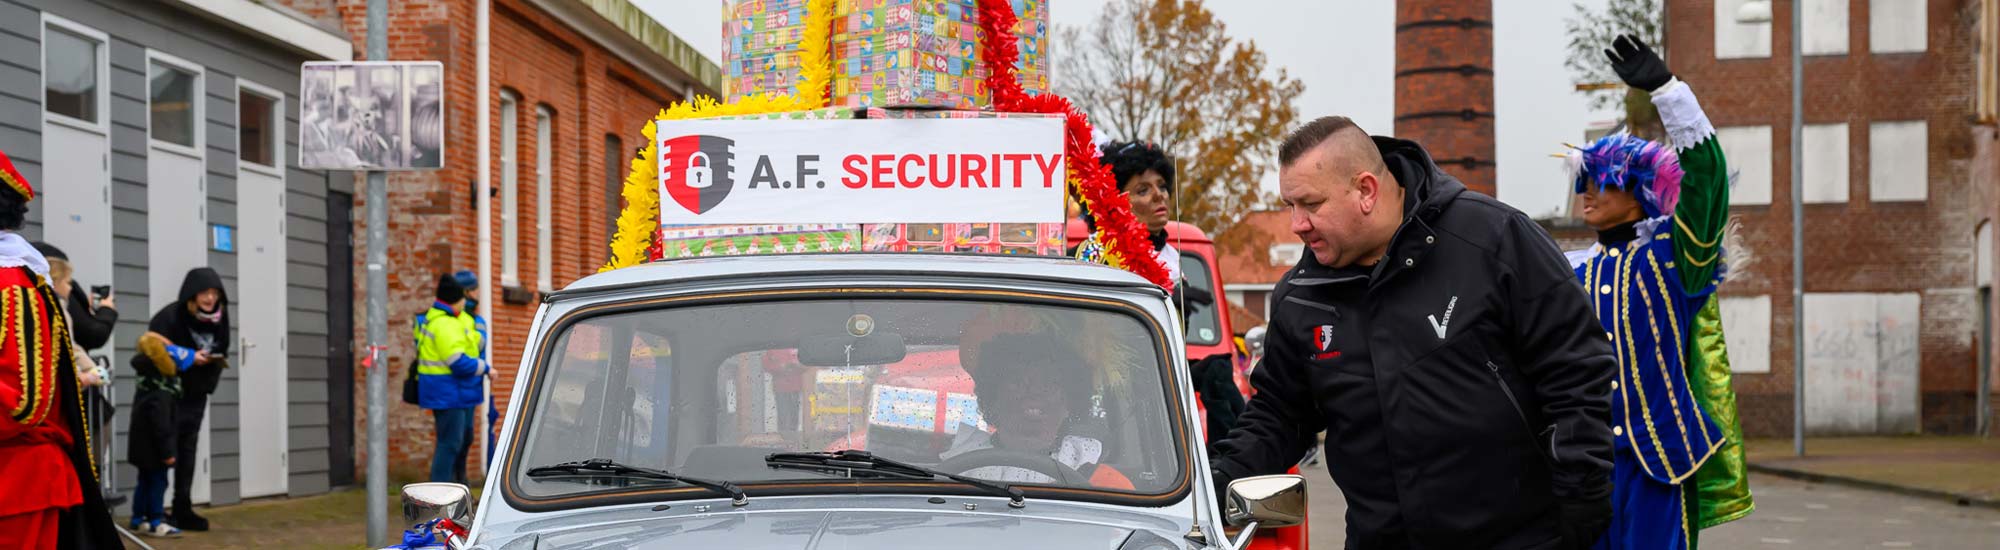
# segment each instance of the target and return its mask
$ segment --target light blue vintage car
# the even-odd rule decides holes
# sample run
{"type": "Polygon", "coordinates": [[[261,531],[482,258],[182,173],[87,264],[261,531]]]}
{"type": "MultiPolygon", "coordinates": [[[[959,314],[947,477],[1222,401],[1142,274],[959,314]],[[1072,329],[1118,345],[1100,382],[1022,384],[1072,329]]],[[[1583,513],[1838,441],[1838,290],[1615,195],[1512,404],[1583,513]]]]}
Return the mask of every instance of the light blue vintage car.
{"type": "Polygon", "coordinates": [[[471,526],[451,547],[502,550],[606,548],[769,548],[808,549],[1067,548],[1151,550],[1240,547],[1256,529],[1295,525],[1305,513],[1304,483],[1295,475],[1237,480],[1222,503],[1212,493],[1175,311],[1162,290],[1125,271],[1056,258],[914,254],[806,254],[677,260],[621,269],[586,278],[545,298],[532,328],[494,462],[476,507],[462,485],[422,484],[405,487],[405,519],[412,524],[444,516],[471,526]]]}

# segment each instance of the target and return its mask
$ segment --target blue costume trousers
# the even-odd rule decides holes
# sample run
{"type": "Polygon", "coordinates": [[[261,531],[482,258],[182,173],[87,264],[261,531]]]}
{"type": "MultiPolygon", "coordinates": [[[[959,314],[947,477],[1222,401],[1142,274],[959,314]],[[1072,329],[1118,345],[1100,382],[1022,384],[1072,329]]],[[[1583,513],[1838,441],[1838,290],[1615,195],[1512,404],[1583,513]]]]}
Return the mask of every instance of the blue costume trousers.
{"type": "Polygon", "coordinates": [[[1627,438],[1622,435],[1615,438],[1615,456],[1613,478],[1613,518],[1606,535],[1593,546],[1593,550],[1686,550],[1689,542],[1682,492],[1684,485],[1669,485],[1647,476],[1627,438]]]}

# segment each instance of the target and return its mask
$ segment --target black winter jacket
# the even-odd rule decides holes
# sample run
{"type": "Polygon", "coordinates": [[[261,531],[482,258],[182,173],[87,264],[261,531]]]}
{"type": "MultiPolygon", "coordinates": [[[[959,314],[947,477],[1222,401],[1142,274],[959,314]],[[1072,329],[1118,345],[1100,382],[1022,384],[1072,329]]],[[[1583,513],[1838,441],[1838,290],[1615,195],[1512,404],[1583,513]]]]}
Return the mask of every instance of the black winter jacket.
{"type": "MultiPolygon", "coordinates": [[[[177,301],[164,306],[151,318],[147,331],[162,334],[175,345],[201,350],[194,333],[198,328],[214,338],[207,350],[212,356],[227,357],[231,340],[228,296],[221,277],[214,269],[205,267],[191,270],[185,276],[177,301]],[[212,324],[200,322],[187,306],[201,292],[210,288],[223,291],[217,306],[223,311],[218,322],[212,324]]],[[[195,365],[179,375],[183,398],[205,397],[216,390],[227,360],[216,360],[207,365],[195,365]]],[[[157,369],[144,354],[133,354],[130,364],[142,377],[156,376],[157,369]]]]}
{"type": "Polygon", "coordinates": [[[1613,351],[1567,262],[1551,238],[1525,215],[1444,175],[1416,143],[1377,136],[1376,143],[1407,196],[1405,218],[1383,259],[1373,267],[1328,268],[1308,254],[1274,289],[1266,355],[1251,379],[1257,394],[1212,461],[1219,489],[1236,477],[1282,473],[1300,460],[1324,429],[1327,466],[1347,500],[1348,549],[1552,548],[1559,545],[1562,499],[1609,501],[1612,445],[1608,396],[1616,366],[1613,351]]]}
{"type": "Polygon", "coordinates": [[[112,337],[119,314],[114,308],[98,308],[79,284],[72,284],[70,295],[66,299],[66,307],[68,311],[73,338],[80,347],[87,350],[93,350],[101,347],[108,343],[112,337]]]}

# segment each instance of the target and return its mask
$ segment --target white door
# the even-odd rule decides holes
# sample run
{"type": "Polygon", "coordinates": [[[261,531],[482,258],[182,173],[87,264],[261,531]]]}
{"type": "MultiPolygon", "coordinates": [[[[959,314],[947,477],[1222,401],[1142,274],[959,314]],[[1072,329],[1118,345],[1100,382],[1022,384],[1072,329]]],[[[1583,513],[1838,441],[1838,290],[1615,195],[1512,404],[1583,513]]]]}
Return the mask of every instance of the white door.
{"type": "Polygon", "coordinates": [[[105,35],[54,16],[45,16],[43,29],[44,107],[42,177],[36,184],[43,208],[43,239],[64,250],[75,269],[73,279],[87,291],[89,286],[110,285],[113,280],[112,225],[111,221],[109,154],[105,85],[105,35]]]}
{"type": "Polygon", "coordinates": [[[239,80],[239,121],[238,225],[235,244],[238,266],[238,296],[233,296],[240,339],[235,357],[240,391],[240,454],[242,498],[284,494],[287,489],[287,454],[286,247],[283,166],[282,95],[270,89],[239,80]]]}
{"type": "MultiPolygon", "coordinates": [[[[150,297],[149,312],[178,302],[182,280],[191,269],[208,266],[205,168],[203,160],[202,111],[203,83],[201,67],[157,52],[148,52],[149,155],[147,160],[148,242],[150,297]]],[[[195,459],[198,467],[190,490],[195,503],[206,503],[210,497],[212,418],[204,413],[195,459]]]]}

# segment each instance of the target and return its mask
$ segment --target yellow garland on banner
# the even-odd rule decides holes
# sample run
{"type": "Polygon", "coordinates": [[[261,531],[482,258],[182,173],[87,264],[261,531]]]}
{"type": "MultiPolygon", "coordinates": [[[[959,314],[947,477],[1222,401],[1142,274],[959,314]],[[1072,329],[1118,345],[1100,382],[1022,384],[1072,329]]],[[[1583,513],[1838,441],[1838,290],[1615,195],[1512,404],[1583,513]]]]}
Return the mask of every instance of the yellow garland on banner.
{"type": "Polygon", "coordinates": [[[599,272],[642,264],[651,258],[650,250],[659,225],[658,154],[656,120],[674,120],[711,117],[755,115],[810,110],[825,107],[832,74],[830,47],[831,26],[834,13],[834,0],[811,0],[807,3],[805,28],[800,48],[801,78],[792,95],[758,94],[724,104],[707,96],[698,96],[689,101],[677,102],[660,112],[654,121],[647,122],[641,132],[647,144],[631,164],[621,192],[626,204],[617,219],[617,232],[610,243],[611,257],[599,272]]]}

